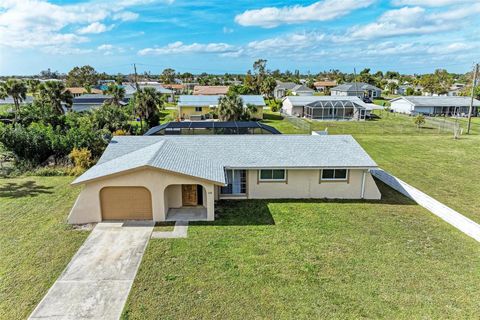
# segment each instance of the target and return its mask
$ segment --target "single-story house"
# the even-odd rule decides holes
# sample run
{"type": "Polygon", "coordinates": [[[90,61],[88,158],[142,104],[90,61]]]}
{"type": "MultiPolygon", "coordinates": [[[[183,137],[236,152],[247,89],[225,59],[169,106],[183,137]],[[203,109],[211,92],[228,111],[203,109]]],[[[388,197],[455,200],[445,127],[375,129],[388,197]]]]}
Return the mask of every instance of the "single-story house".
{"type": "Polygon", "coordinates": [[[365,120],[371,110],[368,104],[364,103],[361,99],[355,96],[288,96],[283,99],[281,111],[284,114],[292,116],[303,117],[316,120],[365,120]]]}
{"type": "Polygon", "coordinates": [[[73,97],[77,97],[82,95],[85,94],[102,94],[103,92],[102,90],[94,88],[91,88],[89,92],[85,87],[68,87],[64,90],[67,91],[69,91],[72,95],[73,97]]]}
{"type": "Polygon", "coordinates": [[[361,82],[355,83],[345,83],[330,89],[331,96],[356,96],[360,98],[373,98],[380,97],[382,90],[379,88],[369,84],[361,82]]]}
{"type": "Polygon", "coordinates": [[[318,81],[314,82],[314,86],[318,92],[324,92],[338,85],[336,81],[323,80],[325,81],[318,81]]]}
{"type": "MultiPolygon", "coordinates": [[[[156,82],[139,82],[137,86],[141,89],[148,88],[154,88],[156,92],[166,95],[169,97],[169,101],[173,101],[172,95],[175,93],[172,90],[164,88],[160,83],[156,82]]],[[[126,83],[122,84],[122,86],[125,90],[125,96],[127,100],[127,101],[131,98],[133,97],[137,90],[136,85],[135,83],[126,83]]]]}
{"type": "Polygon", "coordinates": [[[193,95],[224,95],[228,94],[229,86],[209,86],[195,85],[193,89],[193,95]]]}
{"type": "Polygon", "coordinates": [[[459,83],[454,83],[449,89],[447,93],[448,96],[460,96],[465,87],[465,84],[459,83]]]}
{"type": "Polygon", "coordinates": [[[309,96],[313,95],[314,92],[315,91],[301,84],[297,84],[293,82],[282,82],[277,80],[277,85],[274,89],[274,96],[276,99],[280,99],[286,96],[288,92],[290,92],[295,96],[309,96]]]}
{"type": "MultiPolygon", "coordinates": [[[[395,112],[409,114],[440,115],[453,116],[468,116],[471,98],[463,96],[403,96],[390,100],[391,104],[391,109],[395,112]]],[[[480,101],[474,98],[472,115],[477,116],[480,105],[480,101]]]]}
{"type": "MultiPolygon", "coordinates": [[[[212,118],[211,112],[218,107],[219,99],[223,95],[180,95],[177,105],[178,109],[178,113],[181,119],[194,120],[204,120],[212,118]]],[[[253,116],[255,119],[263,119],[263,109],[266,105],[262,95],[240,95],[246,108],[247,105],[253,105],[257,106],[257,111],[253,116]]]]}
{"type": "MultiPolygon", "coordinates": [[[[98,94],[85,94],[73,98],[72,110],[76,112],[89,111],[93,109],[101,107],[107,100],[113,97],[110,95],[98,94]]],[[[126,98],[125,100],[121,102],[122,105],[126,105],[128,101],[126,98]]]]}
{"type": "Polygon", "coordinates": [[[175,94],[180,95],[178,94],[186,93],[187,89],[186,85],[174,83],[175,84],[161,84],[165,89],[172,90],[175,94]]]}
{"type": "Polygon", "coordinates": [[[191,135],[214,134],[280,134],[280,132],[275,128],[256,121],[186,121],[182,122],[170,122],[150,128],[144,135],[148,136],[151,135],[191,135]]]}
{"type": "Polygon", "coordinates": [[[76,179],[72,184],[84,186],[69,215],[68,222],[72,224],[92,223],[107,220],[122,220],[129,219],[161,221],[193,219],[214,221],[215,201],[222,199],[279,199],[286,198],[309,199],[381,199],[381,194],[370,172],[378,166],[350,135],[207,135],[181,136],[118,136],[114,137],[97,164],[76,179]]]}

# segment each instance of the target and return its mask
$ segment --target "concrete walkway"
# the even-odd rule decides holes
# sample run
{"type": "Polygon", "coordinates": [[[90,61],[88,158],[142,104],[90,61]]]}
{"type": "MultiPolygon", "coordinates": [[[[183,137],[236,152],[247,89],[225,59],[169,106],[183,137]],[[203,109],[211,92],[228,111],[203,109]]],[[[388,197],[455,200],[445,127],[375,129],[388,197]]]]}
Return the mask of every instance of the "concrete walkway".
{"type": "Polygon", "coordinates": [[[443,204],[431,197],[410,185],[390,174],[382,170],[372,170],[372,174],[377,178],[396,190],[418,203],[421,206],[425,208],[440,218],[453,226],[467,235],[480,242],[480,225],[475,222],[443,204]]]}
{"type": "Polygon", "coordinates": [[[188,225],[188,221],[177,221],[175,224],[174,230],[170,232],[153,232],[151,236],[151,238],[187,238],[188,225]]]}
{"type": "Polygon", "coordinates": [[[153,229],[153,223],[149,222],[131,221],[133,222],[98,223],[94,229],[63,272],[31,315],[29,319],[119,319],[147,244],[153,229]]]}

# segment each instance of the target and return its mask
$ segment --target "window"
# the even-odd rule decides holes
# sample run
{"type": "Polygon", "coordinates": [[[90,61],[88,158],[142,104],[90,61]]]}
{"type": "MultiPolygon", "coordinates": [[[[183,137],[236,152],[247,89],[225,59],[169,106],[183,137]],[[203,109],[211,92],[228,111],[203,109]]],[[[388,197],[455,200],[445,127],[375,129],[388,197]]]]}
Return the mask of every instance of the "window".
{"type": "Polygon", "coordinates": [[[346,169],[325,169],[321,170],[321,180],[332,181],[346,181],[348,178],[348,170],[346,169]]]}
{"type": "Polygon", "coordinates": [[[282,169],[262,169],[261,171],[260,169],[259,180],[262,181],[285,181],[286,179],[286,170],[282,169]]]}
{"type": "Polygon", "coordinates": [[[198,112],[202,112],[202,107],[195,107],[195,111],[198,112]]]}

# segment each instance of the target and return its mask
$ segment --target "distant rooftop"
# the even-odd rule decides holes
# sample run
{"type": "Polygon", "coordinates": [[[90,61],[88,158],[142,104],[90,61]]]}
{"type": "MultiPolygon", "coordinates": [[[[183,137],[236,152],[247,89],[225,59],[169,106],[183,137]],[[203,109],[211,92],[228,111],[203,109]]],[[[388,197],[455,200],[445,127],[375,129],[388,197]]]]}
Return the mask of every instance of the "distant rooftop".
{"type": "MultiPolygon", "coordinates": [[[[470,106],[471,97],[463,96],[402,96],[389,101],[394,102],[402,99],[407,101],[414,106],[418,106],[429,107],[433,106],[442,107],[465,107],[470,106]]],[[[474,98],[473,102],[473,106],[480,107],[480,101],[474,98]]]]}
{"type": "Polygon", "coordinates": [[[337,86],[331,89],[333,91],[350,92],[370,90],[380,90],[381,92],[381,89],[377,87],[370,84],[361,82],[356,82],[358,83],[345,83],[337,86]]]}
{"type": "Polygon", "coordinates": [[[193,91],[193,95],[224,95],[228,93],[229,87],[230,86],[207,86],[195,85],[193,91]]]}
{"type": "MultiPolygon", "coordinates": [[[[180,95],[179,97],[178,106],[185,107],[192,106],[190,107],[201,106],[217,106],[220,97],[223,97],[220,95],[180,95]]],[[[245,105],[250,104],[258,106],[266,106],[265,101],[261,95],[240,95],[245,105]]]]}

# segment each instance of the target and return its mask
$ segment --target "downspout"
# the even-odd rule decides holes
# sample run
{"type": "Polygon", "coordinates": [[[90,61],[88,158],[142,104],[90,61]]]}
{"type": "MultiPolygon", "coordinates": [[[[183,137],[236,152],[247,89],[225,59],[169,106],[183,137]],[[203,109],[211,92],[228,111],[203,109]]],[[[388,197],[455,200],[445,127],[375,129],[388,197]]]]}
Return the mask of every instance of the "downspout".
{"type": "Polygon", "coordinates": [[[361,193],[361,199],[364,199],[365,193],[365,187],[366,175],[365,170],[362,170],[362,176],[361,193]]]}

